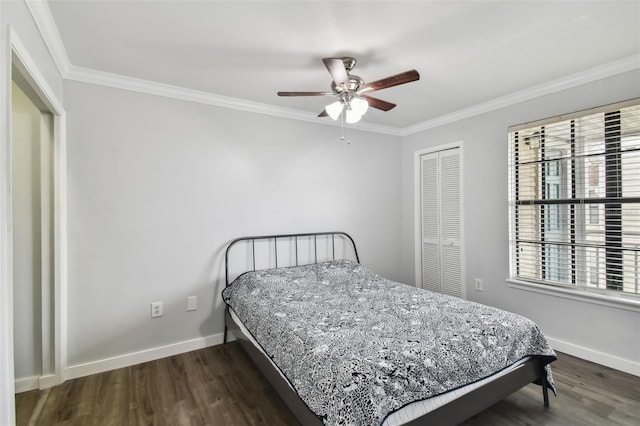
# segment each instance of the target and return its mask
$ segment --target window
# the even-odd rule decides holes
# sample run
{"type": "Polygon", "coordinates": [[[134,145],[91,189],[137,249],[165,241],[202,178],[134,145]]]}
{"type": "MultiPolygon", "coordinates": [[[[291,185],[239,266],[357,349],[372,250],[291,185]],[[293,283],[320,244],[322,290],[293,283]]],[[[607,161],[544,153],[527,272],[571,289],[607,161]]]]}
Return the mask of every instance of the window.
{"type": "Polygon", "coordinates": [[[630,101],[573,114],[512,127],[509,131],[509,198],[510,220],[510,274],[513,279],[545,284],[577,287],[598,292],[640,295],[640,98],[630,101]]]}

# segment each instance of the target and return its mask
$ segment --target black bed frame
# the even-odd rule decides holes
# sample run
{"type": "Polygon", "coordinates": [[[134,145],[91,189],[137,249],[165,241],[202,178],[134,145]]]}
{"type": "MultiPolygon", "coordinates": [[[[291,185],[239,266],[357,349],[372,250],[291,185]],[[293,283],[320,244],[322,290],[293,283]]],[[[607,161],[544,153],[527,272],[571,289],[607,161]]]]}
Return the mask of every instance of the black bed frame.
{"type": "MultiPolygon", "coordinates": [[[[533,382],[542,384],[544,407],[549,407],[548,388],[544,361],[537,357],[531,357],[512,371],[449,402],[424,415],[405,424],[407,426],[450,424],[457,424],[489,407],[512,393],[533,382]]],[[[224,340],[226,344],[228,329],[236,338],[242,347],[265,377],[271,384],[294,414],[303,425],[322,425],[321,421],[292,389],[284,378],[273,366],[270,361],[244,334],[231,316],[228,305],[225,307],[225,321],[224,340]]],[[[312,238],[314,245],[314,263],[318,263],[317,252],[317,237],[331,238],[332,258],[335,259],[335,251],[336,237],[349,241],[353,249],[355,260],[360,263],[354,239],[342,231],[312,233],[241,237],[230,242],[225,253],[225,284],[229,286],[229,256],[231,248],[238,243],[247,242],[251,244],[252,252],[252,270],[256,271],[255,252],[255,242],[263,240],[272,241],[275,254],[275,267],[278,267],[277,252],[277,241],[284,239],[294,240],[292,244],[295,248],[295,266],[298,266],[298,242],[300,238],[312,238]]]]}

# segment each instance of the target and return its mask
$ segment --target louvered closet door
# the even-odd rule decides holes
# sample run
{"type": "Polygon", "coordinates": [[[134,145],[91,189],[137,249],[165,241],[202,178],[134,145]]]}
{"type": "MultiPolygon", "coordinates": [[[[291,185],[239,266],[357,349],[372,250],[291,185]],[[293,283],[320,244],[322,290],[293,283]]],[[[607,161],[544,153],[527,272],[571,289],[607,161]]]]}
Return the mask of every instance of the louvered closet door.
{"type": "Polygon", "coordinates": [[[422,237],[422,287],[426,289],[460,297],[464,297],[462,267],[461,220],[461,202],[460,179],[461,174],[460,147],[421,155],[421,161],[422,237]]]}
{"type": "Polygon", "coordinates": [[[461,222],[460,165],[459,148],[439,152],[440,187],[441,235],[440,245],[442,288],[442,293],[463,297],[462,284],[461,240],[460,229],[461,222]]]}
{"type": "Polygon", "coordinates": [[[421,155],[421,166],[422,186],[421,190],[422,200],[422,288],[433,291],[441,291],[439,243],[440,239],[439,213],[440,215],[438,189],[439,185],[438,180],[438,153],[421,155]]]}

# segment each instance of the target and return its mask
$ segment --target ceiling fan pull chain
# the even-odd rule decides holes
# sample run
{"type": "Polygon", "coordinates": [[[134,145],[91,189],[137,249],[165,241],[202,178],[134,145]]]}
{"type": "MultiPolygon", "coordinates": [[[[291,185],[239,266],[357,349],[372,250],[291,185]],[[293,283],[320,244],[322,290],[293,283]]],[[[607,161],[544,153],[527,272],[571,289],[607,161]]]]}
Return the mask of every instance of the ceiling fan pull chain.
{"type": "MultiPolygon", "coordinates": [[[[340,140],[345,142],[345,114],[343,111],[340,116],[340,121],[341,127],[340,125],[341,135],[340,140]]],[[[351,142],[350,139],[350,131],[348,126],[346,126],[347,137],[346,138],[347,143],[349,146],[351,142]]]]}

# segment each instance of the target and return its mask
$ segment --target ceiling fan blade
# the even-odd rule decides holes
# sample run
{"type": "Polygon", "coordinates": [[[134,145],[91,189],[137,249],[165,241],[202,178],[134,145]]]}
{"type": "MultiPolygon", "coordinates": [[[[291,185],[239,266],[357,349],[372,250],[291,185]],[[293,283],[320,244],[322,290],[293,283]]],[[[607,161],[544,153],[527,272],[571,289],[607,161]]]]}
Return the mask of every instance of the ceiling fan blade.
{"type": "Polygon", "coordinates": [[[349,77],[343,61],[341,58],[323,58],[322,60],[332,77],[337,86],[348,85],[349,83],[349,77]]]}
{"type": "Polygon", "coordinates": [[[318,96],[331,95],[334,93],[330,92],[284,92],[282,91],[277,93],[278,96],[318,96]]]}
{"type": "Polygon", "coordinates": [[[327,109],[323,109],[321,113],[319,113],[317,117],[324,117],[328,116],[328,114],[326,110],[327,109]]]}
{"type": "Polygon", "coordinates": [[[392,109],[397,105],[380,99],[365,95],[361,96],[366,99],[370,107],[371,107],[384,111],[388,111],[392,109]]]}
{"type": "Polygon", "coordinates": [[[358,91],[359,94],[362,93],[379,90],[403,84],[418,80],[420,77],[418,72],[414,69],[409,71],[392,76],[386,78],[362,85],[358,91]]]}

